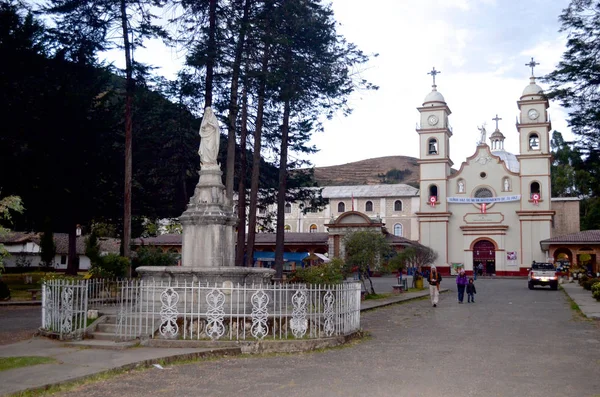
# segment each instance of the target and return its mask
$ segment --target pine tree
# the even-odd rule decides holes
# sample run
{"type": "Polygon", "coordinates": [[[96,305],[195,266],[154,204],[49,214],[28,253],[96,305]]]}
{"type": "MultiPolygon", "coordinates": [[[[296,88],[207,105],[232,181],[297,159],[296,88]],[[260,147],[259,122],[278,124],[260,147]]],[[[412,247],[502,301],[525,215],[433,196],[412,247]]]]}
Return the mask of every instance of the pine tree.
{"type": "Polygon", "coordinates": [[[43,233],[42,233],[40,242],[41,256],[42,263],[44,267],[49,268],[53,267],[56,254],[56,246],[54,240],[53,230],[52,225],[50,218],[47,218],[45,222],[43,233]]]}

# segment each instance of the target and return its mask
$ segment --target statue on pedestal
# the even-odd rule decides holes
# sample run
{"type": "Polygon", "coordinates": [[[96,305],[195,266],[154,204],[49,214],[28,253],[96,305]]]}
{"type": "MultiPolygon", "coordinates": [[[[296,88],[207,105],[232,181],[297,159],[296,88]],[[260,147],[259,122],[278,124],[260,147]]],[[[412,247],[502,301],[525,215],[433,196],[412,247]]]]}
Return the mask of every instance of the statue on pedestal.
{"type": "Polygon", "coordinates": [[[199,132],[201,136],[199,154],[200,154],[201,166],[213,165],[217,165],[217,159],[219,150],[220,136],[219,123],[214,113],[210,107],[206,107],[199,132]]]}
{"type": "Polygon", "coordinates": [[[485,144],[486,136],[485,122],[481,127],[477,127],[480,133],[480,141],[477,143],[480,145],[485,144]]]}

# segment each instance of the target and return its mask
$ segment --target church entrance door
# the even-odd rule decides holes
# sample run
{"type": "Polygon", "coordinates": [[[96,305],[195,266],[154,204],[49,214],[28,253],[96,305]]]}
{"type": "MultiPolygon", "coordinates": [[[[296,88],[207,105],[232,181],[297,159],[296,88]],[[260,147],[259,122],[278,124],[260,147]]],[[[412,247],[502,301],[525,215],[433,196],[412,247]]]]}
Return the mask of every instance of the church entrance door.
{"type": "Polygon", "coordinates": [[[481,240],[476,242],[473,248],[473,263],[474,269],[482,269],[482,273],[486,275],[491,275],[496,273],[495,264],[495,245],[491,241],[487,240],[481,240]]]}

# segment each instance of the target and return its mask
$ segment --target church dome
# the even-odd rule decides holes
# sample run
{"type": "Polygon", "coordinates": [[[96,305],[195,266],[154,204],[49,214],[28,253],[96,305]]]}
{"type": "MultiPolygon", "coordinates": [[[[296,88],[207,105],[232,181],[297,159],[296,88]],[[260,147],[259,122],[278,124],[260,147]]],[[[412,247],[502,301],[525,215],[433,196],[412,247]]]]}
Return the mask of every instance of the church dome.
{"type": "Polygon", "coordinates": [[[537,85],[535,81],[535,77],[531,76],[533,77],[530,77],[530,84],[527,85],[523,91],[521,98],[528,96],[533,96],[542,97],[544,94],[542,88],[538,85],[537,85]]]}
{"type": "Polygon", "coordinates": [[[498,150],[496,151],[492,151],[492,154],[499,157],[506,165],[509,170],[513,172],[518,173],[520,170],[520,164],[516,156],[515,155],[504,150],[498,150]]]}
{"type": "Polygon", "coordinates": [[[491,134],[490,139],[503,139],[505,138],[503,134],[497,129],[491,134]]]}
{"type": "Polygon", "coordinates": [[[437,90],[435,85],[434,84],[432,91],[425,97],[423,105],[430,103],[435,102],[445,104],[445,100],[442,94],[438,91],[437,90]]]}

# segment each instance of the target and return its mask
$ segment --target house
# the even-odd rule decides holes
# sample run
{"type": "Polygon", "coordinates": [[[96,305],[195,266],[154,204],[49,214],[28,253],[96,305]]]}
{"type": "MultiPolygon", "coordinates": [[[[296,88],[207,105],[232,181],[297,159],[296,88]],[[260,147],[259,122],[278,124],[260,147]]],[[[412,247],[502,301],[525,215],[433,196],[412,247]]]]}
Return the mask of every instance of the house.
{"type": "MultiPolygon", "coordinates": [[[[10,232],[5,236],[0,238],[0,244],[4,245],[5,249],[9,252],[10,256],[4,259],[4,264],[6,268],[38,268],[42,266],[40,240],[41,242],[41,233],[17,232],[10,232]]],[[[56,253],[53,263],[54,270],[66,270],[69,244],[68,233],[56,233],[53,235],[56,248],[56,253]]],[[[90,260],[85,254],[85,243],[87,236],[80,235],[76,237],[76,253],[79,260],[79,270],[87,270],[90,268],[90,260]]],[[[110,253],[119,253],[120,249],[120,240],[112,238],[99,238],[100,253],[103,255],[110,253]]]]}

